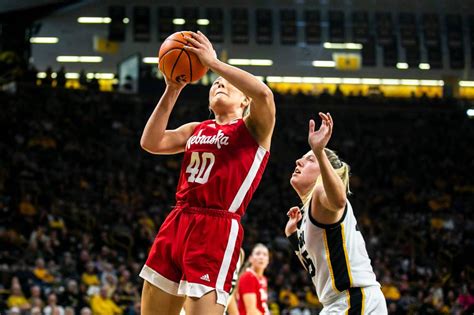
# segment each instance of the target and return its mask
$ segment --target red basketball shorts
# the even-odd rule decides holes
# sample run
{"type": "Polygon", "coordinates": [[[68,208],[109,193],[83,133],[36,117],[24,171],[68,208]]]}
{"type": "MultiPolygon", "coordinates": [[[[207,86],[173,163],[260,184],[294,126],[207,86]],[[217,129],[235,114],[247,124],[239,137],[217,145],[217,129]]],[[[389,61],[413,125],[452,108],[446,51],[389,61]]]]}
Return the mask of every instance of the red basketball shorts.
{"type": "Polygon", "coordinates": [[[217,294],[217,303],[226,306],[231,288],[232,278],[238,259],[243,236],[243,230],[240,224],[240,216],[225,210],[219,210],[190,207],[186,205],[177,205],[174,210],[170,213],[162,225],[149,253],[148,259],[140,274],[142,278],[159,288],[170,294],[178,296],[187,296],[199,298],[214,289],[217,294]]]}

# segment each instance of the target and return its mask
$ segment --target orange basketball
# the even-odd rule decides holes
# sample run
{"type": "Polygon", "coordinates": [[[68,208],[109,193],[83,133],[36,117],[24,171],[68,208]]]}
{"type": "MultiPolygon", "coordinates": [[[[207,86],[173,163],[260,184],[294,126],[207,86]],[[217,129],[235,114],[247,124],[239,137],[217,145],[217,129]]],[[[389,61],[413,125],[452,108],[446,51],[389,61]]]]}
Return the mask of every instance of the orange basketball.
{"type": "Polygon", "coordinates": [[[175,82],[185,82],[187,83],[196,81],[203,77],[209,69],[203,66],[197,56],[193,53],[184,49],[183,47],[189,45],[184,37],[192,37],[189,31],[180,31],[169,36],[162,44],[159,51],[159,69],[167,78],[175,82]]]}

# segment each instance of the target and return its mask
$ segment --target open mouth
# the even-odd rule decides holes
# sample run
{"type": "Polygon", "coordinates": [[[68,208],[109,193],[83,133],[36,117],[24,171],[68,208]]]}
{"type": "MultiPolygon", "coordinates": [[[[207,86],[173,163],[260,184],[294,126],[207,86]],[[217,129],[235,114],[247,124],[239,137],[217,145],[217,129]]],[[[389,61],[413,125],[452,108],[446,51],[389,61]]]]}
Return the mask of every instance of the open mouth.
{"type": "Polygon", "coordinates": [[[220,91],[215,94],[216,95],[223,94],[224,95],[228,95],[224,92],[220,91]]]}
{"type": "Polygon", "coordinates": [[[301,171],[297,168],[295,168],[294,173],[295,174],[301,174],[301,171]]]}

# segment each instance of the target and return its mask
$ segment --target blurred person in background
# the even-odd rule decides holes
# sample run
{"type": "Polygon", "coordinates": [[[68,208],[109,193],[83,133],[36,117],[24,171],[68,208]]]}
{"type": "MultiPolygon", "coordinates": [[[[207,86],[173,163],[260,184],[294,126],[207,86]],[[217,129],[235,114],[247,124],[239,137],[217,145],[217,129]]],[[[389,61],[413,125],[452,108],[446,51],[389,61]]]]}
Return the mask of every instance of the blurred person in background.
{"type": "Polygon", "coordinates": [[[237,291],[238,298],[237,298],[239,313],[241,315],[266,315],[270,314],[267,302],[268,302],[268,281],[264,274],[264,272],[269,263],[269,250],[264,244],[258,243],[253,248],[251,254],[248,259],[248,266],[241,275],[238,282],[237,291]]]}
{"type": "Polygon", "coordinates": [[[25,297],[22,291],[19,281],[15,278],[13,278],[12,281],[11,289],[11,293],[8,297],[7,300],[7,304],[8,308],[12,309],[15,308],[19,309],[19,311],[25,311],[30,309],[31,307],[30,303],[28,301],[25,297]]]}

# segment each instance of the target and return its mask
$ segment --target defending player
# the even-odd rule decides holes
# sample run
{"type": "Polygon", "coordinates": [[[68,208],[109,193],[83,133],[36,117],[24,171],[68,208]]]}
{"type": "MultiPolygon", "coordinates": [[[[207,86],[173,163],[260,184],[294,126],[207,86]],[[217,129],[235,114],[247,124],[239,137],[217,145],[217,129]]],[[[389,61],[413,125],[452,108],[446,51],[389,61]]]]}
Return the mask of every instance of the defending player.
{"type": "Polygon", "coordinates": [[[290,181],[292,186],[298,194],[303,204],[303,208],[293,207],[288,212],[289,220],[284,231],[295,249],[297,255],[310,275],[315,286],[317,295],[324,307],[320,314],[375,314],[380,315],[387,314],[386,303],[372,268],[365,246],[364,239],[357,226],[357,222],[347,196],[349,189],[349,166],[340,160],[334,152],[325,148],[332,134],[333,122],[331,115],[320,113],[322,124],[319,130],[315,131],[315,122],[311,120],[309,126],[308,140],[311,150],[302,157],[296,161],[296,167],[290,181]]]}

